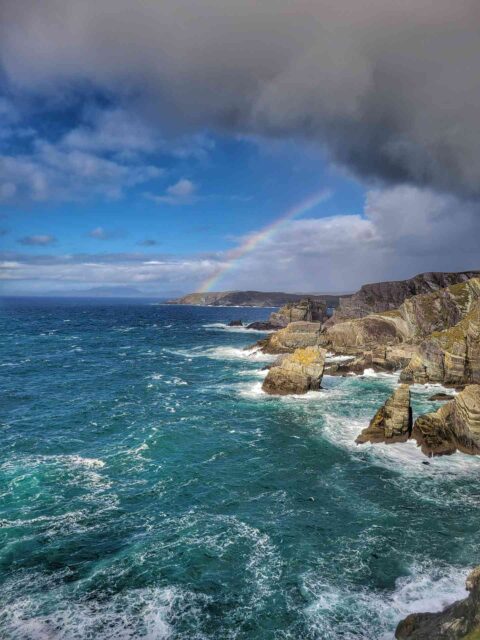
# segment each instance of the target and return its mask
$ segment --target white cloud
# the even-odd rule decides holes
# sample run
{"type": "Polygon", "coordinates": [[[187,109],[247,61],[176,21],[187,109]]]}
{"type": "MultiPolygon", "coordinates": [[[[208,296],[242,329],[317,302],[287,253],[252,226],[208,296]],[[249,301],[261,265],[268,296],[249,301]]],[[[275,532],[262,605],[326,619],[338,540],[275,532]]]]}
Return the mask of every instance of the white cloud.
{"type": "MultiPolygon", "coordinates": [[[[366,282],[409,277],[421,271],[459,270],[480,268],[478,241],[480,234],[480,205],[412,187],[398,187],[382,191],[376,190],[368,193],[363,214],[294,220],[284,224],[226,271],[217,286],[221,289],[246,289],[300,291],[306,292],[353,291],[366,282]]],[[[142,284],[142,289],[155,293],[174,290],[193,291],[207,278],[223,270],[230,262],[236,251],[204,255],[176,256],[149,254],[148,261],[143,254],[123,255],[117,254],[32,258],[28,256],[5,255],[4,260],[10,264],[2,276],[6,281],[42,282],[45,290],[54,284],[67,288],[75,284],[89,285],[142,284]]],[[[239,245],[247,239],[240,238],[239,245]]]]}
{"type": "Polygon", "coordinates": [[[163,203],[173,205],[182,205],[191,204],[195,201],[197,186],[191,181],[185,178],[182,178],[167,188],[164,195],[146,194],[148,198],[158,203],[163,203]]]}
{"type": "Polygon", "coordinates": [[[15,197],[39,201],[62,200],[66,201],[90,198],[97,196],[112,199],[120,198],[126,189],[158,178],[164,173],[159,167],[141,162],[130,163],[106,158],[91,152],[66,147],[61,144],[54,145],[44,140],[37,140],[34,144],[31,152],[17,155],[0,155],[0,174],[4,182],[0,186],[0,199],[6,200],[15,197]]]}

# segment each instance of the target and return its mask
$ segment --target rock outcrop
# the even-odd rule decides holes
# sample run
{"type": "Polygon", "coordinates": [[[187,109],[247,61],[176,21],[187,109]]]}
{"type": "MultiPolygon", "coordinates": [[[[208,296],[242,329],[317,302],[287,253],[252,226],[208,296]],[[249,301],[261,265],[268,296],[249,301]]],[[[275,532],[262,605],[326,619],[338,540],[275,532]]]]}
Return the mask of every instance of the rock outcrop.
{"type": "Polygon", "coordinates": [[[363,317],[370,314],[392,310],[398,307],[406,300],[416,295],[430,293],[447,287],[451,285],[464,282],[473,277],[480,277],[480,270],[455,273],[424,273],[407,280],[385,282],[363,285],[359,291],[351,296],[342,297],[333,316],[327,323],[331,325],[351,319],[363,317]]]}
{"type": "Polygon", "coordinates": [[[412,431],[412,412],[410,404],[410,387],[404,384],[399,386],[381,408],[377,412],[367,428],[363,430],[356,440],[357,444],[362,444],[367,442],[378,443],[387,443],[406,442],[410,436],[412,431]]]}
{"type": "Polygon", "coordinates": [[[402,620],[397,627],[395,634],[396,640],[480,640],[480,567],[476,567],[468,576],[466,582],[466,588],[469,593],[467,598],[455,602],[440,612],[434,613],[415,613],[402,620]]]}
{"type": "MultiPolygon", "coordinates": [[[[459,386],[471,383],[480,383],[480,304],[478,300],[464,318],[454,326],[444,330],[434,332],[419,345],[418,352],[400,375],[403,382],[415,382],[423,384],[430,382],[438,382],[450,386],[459,386]]],[[[474,282],[479,283],[478,278],[474,282]]]]}
{"type": "Polygon", "coordinates": [[[265,353],[273,354],[292,353],[295,349],[302,348],[309,346],[318,346],[320,340],[321,324],[316,322],[292,322],[282,329],[272,334],[265,340],[259,341],[259,345],[265,353]]]}
{"type": "Polygon", "coordinates": [[[470,454],[480,454],[480,385],[469,385],[451,401],[443,405],[438,411],[420,416],[415,422],[412,433],[423,453],[429,456],[451,454],[458,450],[470,454]]]}
{"type": "Polygon", "coordinates": [[[324,322],[327,318],[327,302],[310,298],[306,298],[296,302],[292,302],[285,305],[277,312],[273,312],[270,316],[268,322],[274,327],[282,328],[287,326],[289,323],[302,321],[309,322],[324,322]]]}
{"type": "Polygon", "coordinates": [[[311,390],[317,390],[321,388],[321,383],[323,375],[326,351],[318,347],[305,347],[307,348],[297,349],[294,353],[282,356],[275,362],[269,370],[263,384],[262,388],[266,393],[274,395],[303,394],[311,390]]]}
{"type": "Polygon", "coordinates": [[[399,370],[408,365],[417,349],[414,345],[400,345],[398,346],[379,346],[370,350],[364,351],[360,356],[353,356],[349,359],[337,361],[333,360],[326,365],[325,373],[330,375],[341,376],[352,374],[361,374],[367,369],[372,369],[381,372],[390,372],[399,370]]]}

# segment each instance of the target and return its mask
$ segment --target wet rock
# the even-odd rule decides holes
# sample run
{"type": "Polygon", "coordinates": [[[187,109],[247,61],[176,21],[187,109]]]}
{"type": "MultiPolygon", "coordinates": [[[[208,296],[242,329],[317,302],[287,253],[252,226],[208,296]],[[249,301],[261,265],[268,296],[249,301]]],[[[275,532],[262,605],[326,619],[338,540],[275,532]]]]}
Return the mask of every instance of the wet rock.
{"type": "Polygon", "coordinates": [[[277,329],[279,327],[277,327],[268,321],[257,321],[247,325],[246,328],[248,329],[260,331],[268,331],[277,329]]]}
{"type": "Polygon", "coordinates": [[[440,401],[444,402],[456,399],[454,395],[452,395],[444,393],[437,393],[432,395],[432,396],[427,399],[430,401],[440,401]]]}
{"type": "Polygon", "coordinates": [[[230,327],[235,327],[239,326],[242,327],[243,325],[243,321],[241,320],[233,320],[228,323],[229,328],[230,327]]]}
{"type": "Polygon", "coordinates": [[[480,636],[480,567],[476,567],[468,576],[466,582],[466,588],[469,593],[467,598],[455,602],[440,612],[434,613],[417,613],[411,614],[401,621],[397,627],[395,634],[396,640],[479,640],[480,636]]]}
{"type": "Polygon", "coordinates": [[[271,367],[263,383],[262,388],[266,393],[273,395],[304,394],[311,390],[319,390],[321,387],[326,351],[313,345],[305,348],[297,349],[294,353],[281,356],[271,367]]]}
{"type": "Polygon", "coordinates": [[[357,444],[362,444],[367,442],[378,443],[387,443],[404,442],[408,440],[412,431],[412,413],[410,405],[410,390],[409,386],[404,384],[399,386],[381,408],[377,412],[367,428],[363,430],[356,440],[357,444]]]}

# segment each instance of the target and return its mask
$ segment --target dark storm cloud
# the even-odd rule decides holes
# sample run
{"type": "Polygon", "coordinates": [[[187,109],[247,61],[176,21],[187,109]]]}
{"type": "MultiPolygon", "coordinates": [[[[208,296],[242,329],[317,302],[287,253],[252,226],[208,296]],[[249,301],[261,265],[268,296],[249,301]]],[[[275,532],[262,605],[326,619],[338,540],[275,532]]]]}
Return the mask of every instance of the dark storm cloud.
{"type": "Polygon", "coordinates": [[[143,118],[168,120],[170,126],[184,132],[207,127],[265,135],[310,137],[326,145],[335,161],[364,176],[392,182],[409,182],[468,194],[480,192],[480,128],[477,121],[480,102],[480,3],[476,0],[342,0],[263,0],[181,0],[158,2],[147,0],[44,0],[2,0],[0,19],[0,60],[11,92],[61,93],[72,87],[91,86],[134,102],[143,118]]]}

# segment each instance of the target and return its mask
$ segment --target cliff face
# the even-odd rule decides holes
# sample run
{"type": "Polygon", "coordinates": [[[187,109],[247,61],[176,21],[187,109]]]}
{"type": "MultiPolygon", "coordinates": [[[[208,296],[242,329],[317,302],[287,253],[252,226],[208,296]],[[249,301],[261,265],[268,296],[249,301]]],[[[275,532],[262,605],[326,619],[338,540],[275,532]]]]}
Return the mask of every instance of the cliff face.
{"type": "Polygon", "coordinates": [[[480,567],[476,567],[469,575],[466,582],[466,587],[469,594],[467,598],[454,603],[438,613],[418,613],[412,614],[399,623],[394,636],[398,640],[480,640],[480,567]]]}
{"type": "Polygon", "coordinates": [[[401,374],[401,380],[405,382],[414,382],[424,384],[428,382],[441,382],[446,385],[454,386],[472,383],[480,383],[480,301],[475,304],[471,310],[458,324],[445,330],[434,332],[419,345],[418,352],[401,374]]]}
{"type": "MultiPolygon", "coordinates": [[[[166,302],[169,304],[193,305],[200,306],[247,306],[270,307],[280,307],[289,303],[294,303],[299,302],[305,299],[305,294],[295,294],[279,292],[243,291],[227,291],[225,292],[194,293],[166,302]]],[[[339,296],[325,294],[320,296],[314,294],[308,297],[313,301],[318,301],[330,306],[337,306],[339,298],[339,296]]]]}
{"type": "Polygon", "coordinates": [[[469,385],[451,401],[442,406],[438,411],[420,416],[415,422],[412,434],[425,455],[443,455],[453,453],[457,450],[470,454],[480,454],[480,385],[469,385]]]}
{"type": "MultiPolygon", "coordinates": [[[[400,343],[417,343],[427,337],[455,326],[472,313],[480,302],[480,278],[475,278],[429,294],[417,295],[404,301],[397,309],[335,324],[326,328],[321,337],[321,345],[336,351],[355,354],[378,345],[392,345],[400,343]]],[[[473,327],[475,315],[467,323],[472,335],[472,349],[474,346],[476,333],[473,327]]],[[[446,346],[449,342],[456,343],[458,339],[450,334],[440,338],[446,346]]],[[[468,331],[466,325],[463,330],[468,331]]],[[[409,381],[406,377],[403,381],[409,381]]]]}
{"type": "Polygon", "coordinates": [[[351,296],[341,298],[337,309],[333,317],[328,321],[330,325],[350,319],[363,317],[372,313],[379,313],[397,308],[407,299],[416,295],[430,293],[457,283],[461,283],[471,278],[480,276],[480,271],[469,271],[467,272],[451,273],[437,272],[420,274],[408,280],[385,282],[363,285],[359,291],[351,296]]]}

